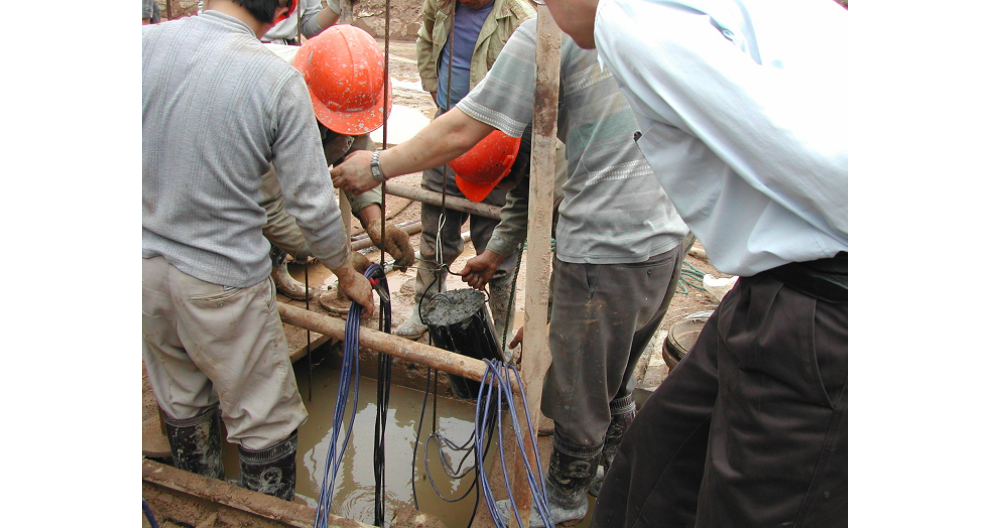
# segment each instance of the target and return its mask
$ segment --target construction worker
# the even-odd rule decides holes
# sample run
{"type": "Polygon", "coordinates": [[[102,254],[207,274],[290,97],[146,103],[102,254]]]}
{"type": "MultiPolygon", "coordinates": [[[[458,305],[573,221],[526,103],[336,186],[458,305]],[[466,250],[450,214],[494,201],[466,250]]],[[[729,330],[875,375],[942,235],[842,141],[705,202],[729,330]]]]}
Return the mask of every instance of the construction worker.
{"type": "MultiPolygon", "coordinates": [[[[543,387],[542,412],[555,423],[553,449],[545,479],[553,524],[584,518],[588,508],[587,493],[594,483],[607,441],[613,449],[634,414],[635,364],[656,330],[675,291],[683,254],[682,241],[688,232],[633,140],[638,129],[628,104],[609,74],[599,68],[596,51],[580,49],[566,36],[561,44],[559,138],[567,147],[568,180],[564,183],[556,230],[556,250],[549,338],[553,361],[543,387]]],[[[510,38],[488,76],[456,106],[408,141],[374,156],[359,152],[331,171],[336,186],[354,193],[372,188],[380,180],[451,161],[496,129],[518,138],[533,118],[536,59],[536,19],[524,22],[510,38]]],[[[502,253],[526,236],[524,221],[528,191],[517,185],[487,248],[465,266],[461,276],[476,288],[501,263],[502,253]]],[[[541,517],[531,514],[531,526],[542,526],[541,517]]]]}
{"type": "Polygon", "coordinates": [[[341,8],[339,0],[329,0],[326,8],[322,7],[321,0],[297,0],[299,5],[294,16],[288,18],[275,25],[261,37],[262,42],[297,46],[301,44],[299,37],[300,35],[308,39],[313,37],[337,22],[340,16],[341,8]]]}
{"type": "MultiPolygon", "coordinates": [[[[386,116],[382,104],[384,57],[373,37],[365,31],[350,25],[336,25],[311,39],[302,47],[271,44],[269,49],[296,66],[307,81],[318,122],[326,163],[333,164],[339,162],[349,153],[358,150],[371,150],[375,147],[369,133],[383,125],[386,116]]],[[[263,178],[261,202],[269,217],[263,232],[272,244],[273,279],[279,292],[293,299],[306,300],[306,287],[291,276],[286,266],[286,254],[292,255],[295,260],[303,262],[313,255],[294,219],[285,211],[280,187],[273,167],[263,178]]],[[[410,265],[416,260],[407,233],[384,221],[381,208],[383,202],[381,189],[359,195],[346,194],[351,207],[375,244],[393,256],[397,269],[410,265]]],[[[346,315],[351,302],[339,289],[319,296],[322,306],[336,315],[346,315]]],[[[351,258],[358,271],[362,271],[371,263],[362,255],[353,252],[351,258]]],[[[389,109],[391,105],[391,89],[389,85],[387,97],[389,109]]],[[[317,292],[311,288],[310,296],[317,292]]]]}
{"type": "MultiPolygon", "coordinates": [[[[509,37],[519,24],[535,15],[534,9],[523,0],[424,0],[421,25],[417,40],[417,63],[423,89],[430,93],[438,107],[438,116],[455,106],[468,91],[480,82],[492,66],[509,37]]],[[[485,249],[497,220],[447,209],[444,214],[444,230],[439,234],[441,247],[437,248],[441,208],[424,203],[421,207],[420,265],[417,274],[412,315],[393,332],[404,338],[416,339],[427,330],[420,317],[420,309],[423,299],[446,289],[446,268],[464,251],[460,227],[469,220],[472,244],[479,253],[485,249]],[[437,251],[442,251],[442,262],[438,262],[437,251]]],[[[495,334],[500,338],[511,325],[509,306],[511,299],[511,278],[518,259],[517,255],[505,260],[491,286],[491,304],[495,334]]],[[[457,187],[452,172],[441,166],[432,166],[423,172],[421,186],[431,191],[446,192],[448,196],[464,197],[457,187]]],[[[497,189],[482,202],[501,207],[505,202],[505,189],[497,189]]]]}
{"type": "Polygon", "coordinates": [[[848,192],[846,10],[830,0],[720,0],[704,1],[590,0],[546,0],[556,22],[582,46],[599,48],[604,64],[614,74],[644,130],[638,143],[676,206],[718,270],[741,276],[703,328],[694,347],[646,402],[625,437],[603,485],[592,522],[595,527],[749,527],[758,526],[835,527],[848,525],[848,192]]]}
{"type": "Polygon", "coordinates": [[[227,440],[238,446],[242,486],[291,501],[294,493],[297,429],[308,416],[298,392],[270,277],[269,245],[261,233],[267,217],[259,202],[262,175],[273,162],[285,195],[285,208],[294,215],[312,250],[338,278],[342,289],[369,312],[374,309],[370,282],[348,265],[349,247],[321,148],[312,104],[301,74],[265,48],[257,38],[291,11],[291,0],[214,0],[201,16],[184,18],[143,28],[142,56],[143,124],[142,325],[144,362],[164,420],[175,467],[222,479],[220,413],[227,431],[227,440]]]}

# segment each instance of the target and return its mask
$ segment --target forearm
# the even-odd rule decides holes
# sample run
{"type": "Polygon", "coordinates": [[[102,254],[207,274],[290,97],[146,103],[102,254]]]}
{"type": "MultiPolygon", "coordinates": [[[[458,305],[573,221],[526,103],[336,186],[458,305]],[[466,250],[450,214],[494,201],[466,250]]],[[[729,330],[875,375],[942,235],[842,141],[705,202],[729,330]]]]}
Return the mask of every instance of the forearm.
{"type": "Polygon", "coordinates": [[[528,223],[528,208],[529,178],[525,177],[509,191],[506,202],[500,213],[500,221],[493,232],[486,249],[504,257],[510,254],[525,240],[528,223]]]}
{"type": "Polygon", "coordinates": [[[467,151],[495,129],[491,126],[474,119],[455,108],[435,120],[411,139],[395,147],[382,152],[379,159],[384,175],[388,178],[441,166],[467,151]]]}

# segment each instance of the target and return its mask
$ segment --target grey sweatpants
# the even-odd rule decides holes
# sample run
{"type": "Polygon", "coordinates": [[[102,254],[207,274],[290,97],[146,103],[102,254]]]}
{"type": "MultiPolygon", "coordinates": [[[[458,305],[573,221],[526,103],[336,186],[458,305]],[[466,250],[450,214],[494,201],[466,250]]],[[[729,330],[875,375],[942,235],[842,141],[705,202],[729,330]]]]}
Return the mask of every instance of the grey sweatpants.
{"type": "Polygon", "coordinates": [[[545,380],[541,407],[544,414],[555,421],[554,439],[573,452],[597,452],[603,443],[611,418],[609,402],[630,395],[636,386],[635,366],[659,325],[675,292],[684,250],[679,246],[654,256],[644,262],[632,264],[577,264],[554,260],[553,308],[550,320],[549,339],[552,361],[545,380]]]}

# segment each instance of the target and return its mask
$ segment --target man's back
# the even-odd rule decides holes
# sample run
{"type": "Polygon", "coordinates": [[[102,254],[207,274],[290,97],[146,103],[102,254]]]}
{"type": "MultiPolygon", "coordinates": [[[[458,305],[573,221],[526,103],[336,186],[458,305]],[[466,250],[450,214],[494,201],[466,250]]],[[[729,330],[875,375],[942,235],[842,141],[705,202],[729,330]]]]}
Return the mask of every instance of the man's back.
{"type": "Polygon", "coordinates": [[[145,29],[143,42],[143,257],[161,256],[186,273],[205,281],[232,286],[246,286],[262,280],[269,272],[268,245],[261,232],[266,216],[259,204],[261,177],[273,159],[287,191],[295,182],[294,199],[302,209],[289,209],[318,240],[314,252],[340,251],[346,245],[343,236],[336,236],[326,215],[336,210],[309,98],[301,77],[292,67],[263,47],[247,25],[231,17],[212,10],[201,15],[145,29]]]}

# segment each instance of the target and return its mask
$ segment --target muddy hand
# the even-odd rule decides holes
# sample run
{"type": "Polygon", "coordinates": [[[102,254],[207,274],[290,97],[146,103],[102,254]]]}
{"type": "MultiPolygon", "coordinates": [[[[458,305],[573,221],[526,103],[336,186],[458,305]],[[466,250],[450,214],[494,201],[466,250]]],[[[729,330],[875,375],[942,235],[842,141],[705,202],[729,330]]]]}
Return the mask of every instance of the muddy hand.
{"type": "Polygon", "coordinates": [[[481,290],[491,279],[504,257],[486,249],[483,253],[472,258],[467,261],[462,271],[458,273],[462,278],[461,280],[473,288],[481,290]]]}
{"type": "Polygon", "coordinates": [[[374,310],[374,303],[372,293],[372,287],[368,279],[356,272],[349,262],[342,267],[331,270],[338,278],[339,290],[343,292],[347,297],[361,305],[364,310],[363,317],[370,317],[374,310]]]}
{"type": "Polygon", "coordinates": [[[381,219],[377,219],[372,221],[367,230],[370,238],[375,245],[389,254],[395,259],[394,268],[400,271],[403,271],[415,262],[415,253],[410,244],[408,234],[391,223],[384,223],[384,240],[382,237],[382,227],[383,223],[381,219]]]}
{"type": "Polygon", "coordinates": [[[334,187],[342,191],[354,194],[361,194],[379,185],[379,182],[375,181],[371,175],[370,164],[372,152],[366,151],[355,151],[346,157],[344,162],[333,168],[330,172],[334,187]]]}

